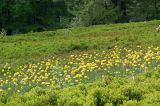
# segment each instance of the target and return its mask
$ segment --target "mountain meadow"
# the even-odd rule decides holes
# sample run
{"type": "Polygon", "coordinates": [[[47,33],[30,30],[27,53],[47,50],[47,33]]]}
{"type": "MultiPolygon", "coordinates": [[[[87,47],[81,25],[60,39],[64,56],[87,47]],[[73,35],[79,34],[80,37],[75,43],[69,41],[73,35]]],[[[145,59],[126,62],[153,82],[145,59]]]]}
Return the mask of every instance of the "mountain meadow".
{"type": "Polygon", "coordinates": [[[100,25],[95,25],[87,27],[82,27],[59,29],[54,31],[34,32],[29,32],[25,34],[16,34],[12,36],[8,36],[0,35],[0,106],[74,106],[160,106],[160,32],[157,28],[160,23],[159,19],[151,21],[112,24],[100,25]]]}
{"type": "Polygon", "coordinates": [[[160,0],[0,0],[0,106],[160,106],[160,0]]]}

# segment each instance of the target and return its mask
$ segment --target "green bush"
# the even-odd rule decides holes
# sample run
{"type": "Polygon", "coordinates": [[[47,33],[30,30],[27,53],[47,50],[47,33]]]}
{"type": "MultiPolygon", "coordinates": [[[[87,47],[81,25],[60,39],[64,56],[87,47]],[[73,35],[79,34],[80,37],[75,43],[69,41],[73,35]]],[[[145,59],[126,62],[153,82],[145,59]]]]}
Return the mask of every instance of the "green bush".
{"type": "Polygon", "coordinates": [[[150,105],[152,106],[156,106],[160,105],[160,84],[159,86],[160,81],[159,78],[155,77],[154,75],[159,70],[154,70],[156,71],[152,71],[151,76],[153,76],[154,77],[149,77],[144,74],[137,75],[136,79],[126,78],[117,78],[111,77],[106,80],[110,79],[109,84],[108,82],[106,86],[106,82],[102,80],[97,80],[97,81],[93,83],[83,84],[78,85],[74,87],[70,87],[61,89],[55,89],[49,88],[45,89],[37,87],[28,92],[23,94],[15,93],[9,96],[4,90],[0,95],[0,104],[3,106],[3,105],[14,106],[14,105],[19,106],[23,106],[21,105],[28,106],[146,106],[150,105]]]}

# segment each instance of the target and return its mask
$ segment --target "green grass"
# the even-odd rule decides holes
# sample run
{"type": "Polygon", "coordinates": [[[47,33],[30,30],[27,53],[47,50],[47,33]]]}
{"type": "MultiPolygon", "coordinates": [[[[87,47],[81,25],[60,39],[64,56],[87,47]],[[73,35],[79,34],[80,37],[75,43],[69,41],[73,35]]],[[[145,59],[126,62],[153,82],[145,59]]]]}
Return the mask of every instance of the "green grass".
{"type": "Polygon", "coordinates": [[[0,65],[4,64],[7,62],[16,65],[24,64],[30,62],[35,62],[48,57],[63,54],[69,53],[75,51],[101,50],[107,50],[112,48],[116,45],[123,47],[130,47],[134,48],[134,46],[139,45],[141,45],[147,47],[151,45],[155,46],[159,46],[160,44],[160,33],[156,32],[156,28],[160,23],[160,21],[152,21],[148,22],[132,23],[122,24],[100,25],[88,27],[84,27],[67,29],[63,29],[55,31],[51,31],[39,33],[30,33],[21,35],[17,35],[5,37],[1,37],[0,40],[0,65]]]}
{"type": "MultiPolygon", "coordinates": [[[[115,46],[117,46],[120,48],[128,48],[136,50],[137,46],[141,46],[144,51],[151,46],[156,47],[160,47],[160,32],[156,32],[156,27],[160,24],[160,20],[154,20],[156,21],[134,23],[118,24],[104,25],[100,25],[88,27],[83,27],[66,29],[62,29],[54,31],[49,31],[38,33],[19,34],[19,35],[0,37],[0,80],[3,84],[9,82],[5,90],[0,88],[0,106],[55,106],[159,106],[160,102],[160,66],[157,62],[158,67],[153,67],[146,69],[143,73],[139,74],[134,74],[127,76],[124,78],[108,74],[104,74],[103,76],[96,79],[90,83],[83,83],[79,85],[72,86],[68,86],[63,88],[58,86],[40,87],[31,86],[31,90],[23,92],[15,92],[11,94],[10,92],[11,88],[8,87],[14,85],[16,87],[14,83],[10,83],[9,79],[13,80],[11,76],[14,76],[20,79],[24,75],[27,79],[27,74],[32,76],[40,71],[35,72],[36,68],[32,68],[32,73],[27,73],[25,69],[19,70],[15,67],[29,63],[33,63],[37,64],[41,60],[49,58],[53,56],[62,59],[61,61],[66,65],[71,59],[66,60],[66,64],[63,57],[68,57],[68,55],[73,54],[93,53],[93,51],[98,51],[99,54],[102,51],[112,51],[115,46]],[[10,66],[3,68],[3,66],[7,62],[11,64],[12,68],[10,70],[10,66]],[[18,76],[14,75],[17,71],[18,76]],[[2,72],[1,67],[4,71],[2,72]],[[6,73],[2,75],[2,73],[6,73]]],[[[152,51],[148,52],[147,59],[152,60],[152,51]]],[[[57,61],[56,59],[52,67],[57,68],[57,61]]],[[[122,69],[118,69],[114,70],[116,71],[126,71],[122,69]]],[[[159,56],[159,52],[155,52],[155,56],[159,56]]],[[[64,70],[59,71],[54,71],[61,74],[64,70]]],[[[50,72],[56,69],[49,68],[50,72]]],[[[44,76],[49,72],[43,72],[44,76]]],[[[154,57],[158,60],[160,57],[154,57]]],[[[86,64],[89,61],[85,60],[86,64]]],[[[0,87],[3,85],[0,82],[0,87]]],[[[131,69],[130,71],[136,71],[131,69]]],[[[28,88],[27,84],[25,87],[28,88]]],[[[11,89],[14,91],[16,89],[11,89]]],[[[47,67],[49,66],[43,65],[47,67]]]]}

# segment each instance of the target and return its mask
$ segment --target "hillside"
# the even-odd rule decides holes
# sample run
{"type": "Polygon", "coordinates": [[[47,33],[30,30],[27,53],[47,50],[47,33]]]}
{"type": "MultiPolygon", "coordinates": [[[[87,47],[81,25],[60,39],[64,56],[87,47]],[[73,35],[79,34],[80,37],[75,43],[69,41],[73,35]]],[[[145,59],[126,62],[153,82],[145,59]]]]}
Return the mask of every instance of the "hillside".
{"type": "Polygon", "coordinates": [[[160,104],[160,32],[156,31],[156,28],[160,23],[159,19],[154,21],[121,24],[99,25],[87,27],[81,27],[37,33],[32,33],[9,36],[0,36],[0,106],[44,106],[159,106],[160,104]]]}
{"type": "Polygon", "coordinates": [[[64,54],[75,51],[98,50],[107,50],[113,48],[114,46],[129,47],[135,48],[138,44],[139,45],[147,47],[152,45],[155,46],[159,46],[160,42],[160,34],[156,32],[156,28],[160,23],[160,21],[152,21],[148,22],[142,22],[136,23],[122,24],[100,25],[88,27],[73,28],[69,29],[65,29],[54,31],[38,33],[30,33],[22,35],[17,35],[6,37],[1,37],[0,42],[0,60],[1,64],[8,62],[14,64],[23,64],[28,62],[32,62],[38,60],[44,59],[46,57],[62,54],[64,54]]]}

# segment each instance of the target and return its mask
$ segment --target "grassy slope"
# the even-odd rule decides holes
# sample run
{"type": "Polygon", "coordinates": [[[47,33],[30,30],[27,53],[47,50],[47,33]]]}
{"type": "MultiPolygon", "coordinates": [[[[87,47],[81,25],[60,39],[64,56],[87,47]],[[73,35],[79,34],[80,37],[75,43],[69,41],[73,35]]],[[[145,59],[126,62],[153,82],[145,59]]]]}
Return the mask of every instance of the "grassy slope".
{"type": "Polygon", "coordinates": [[[116,45],[123,47],[133,47],[137,45],[148,46],[152,45],[156,46],[160,46],[160,33],[156,32],[155,28],[160,24],[160,21],[152,21],[148,22],[133,23],[125,24],[118,24],[106,25],[102,25],[87,27],[76,28],[57,30],[58,31],[53,31],[38,33],[30,33],[23,35],[17,35],[8,37],[0,38],[0,67],[2,66],[1,65],[7,62],[17,65],[22,64],[29,62],[33,62],[37,61],[46,57],[52,56],[56,54],[65,54],[72,51],[77,51],[94,50],[107,50],[115,46],[116,45]]]}
{"type": "MultiPolygon", "coordinates": [[[[30,61],[35,62],[46,57],[57,55],[66,55],[66,53],[72,53],[81,51],[104,50],[108,50],[117,45],[121,47],[129,47],[133,48],[137,45],[140,45],[144,47],[152,46],[160,46],[160,33],[155,31],[156,26],[160,23],[160,21],[153,21],[145,23],[144,22],[138,23],[121,24],[113,25],[103,25],[88,27],[76,28],[65,30],[60,30],[48,32],[38,33],[33,33],[22,35],[17,35],[9,37],[5,37],[0,39],[0,65],[4,64],[5,62],[9,62],[16,65],[25,63],[30,61]]],[[[159,106],[160,102],[160,84],[159,86],[160,81],[159,79],[160,69],[141,74],[135,77],[135,79],[129,78],[106,77],[98,81],[91,84],[79,85],[75,87],[71,87],[62,89],[55,89],[49,88],[45,89],[39,88],[35,88],[28,92],[22,95],[17,93],[13,95],[9,96],[6,92],[0,93],[0,106],[15,106],[13,105],[22,106],[52,106],[56,105],[63,106],[101,106],[105,105],[108,106],[146,106],[159,106]]]]}

